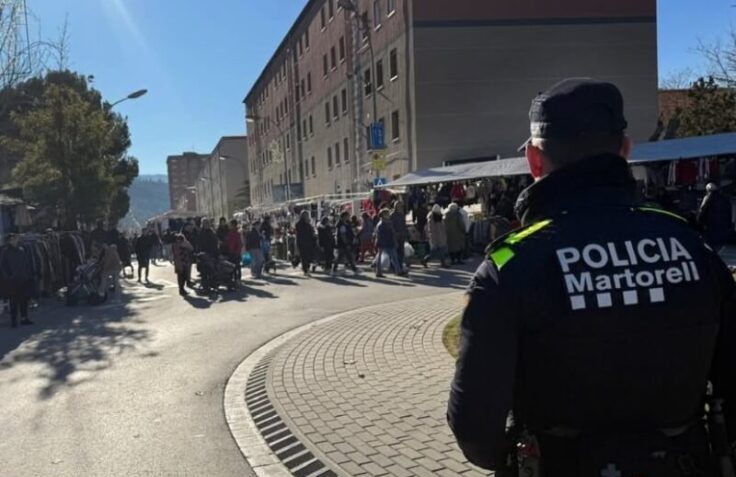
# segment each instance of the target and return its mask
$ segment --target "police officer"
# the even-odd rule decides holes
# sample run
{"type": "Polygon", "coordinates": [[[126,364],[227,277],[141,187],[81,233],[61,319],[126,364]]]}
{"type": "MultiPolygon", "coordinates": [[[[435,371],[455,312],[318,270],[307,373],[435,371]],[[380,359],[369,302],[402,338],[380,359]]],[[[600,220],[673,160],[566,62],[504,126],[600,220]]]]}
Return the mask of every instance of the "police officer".
{"type": "Polygon", "coordinates": [[[620,91],[613,84],[587,79],[567,79],[534,98],[530,112],[531,137],[526,144],[526,155],[535,183],[521,194],[516,207],[523,228],[496,241],[472,280],[462,321],[461,348],[448,406],[448,422],[468,460],[481,467],[510,475],[522,468],[521,475],[621,477],[645,476],[711,475],[706,431],[702,421],[707,383],[712,381],[714,392],[725,400],[725,418],[730,435],[736,438],[736,333],[733,320],[734,282],[723,262],[679,216],[642,206],[626,160],[631,149],[620,91]]]}

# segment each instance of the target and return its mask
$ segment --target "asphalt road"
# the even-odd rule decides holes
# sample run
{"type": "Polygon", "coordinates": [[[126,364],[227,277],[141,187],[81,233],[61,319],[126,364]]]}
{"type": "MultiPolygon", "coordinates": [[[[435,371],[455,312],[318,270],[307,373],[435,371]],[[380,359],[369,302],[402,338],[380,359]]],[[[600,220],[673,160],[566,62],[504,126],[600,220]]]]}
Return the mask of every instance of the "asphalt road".
{"type": "Polygon", "coordinates": [[[32,312],[37,325],[11,330],[7,314],[0,318],[0,477],[43,476],[253,476],[231,437],[222,411],[223,388],[232,371],[248,354],[266,342],[288,330],[324,317],[365,306],[425,296],[444,290],[465,288],[471,269],[418,271],[408,279],[374,280],[371,275],[304,278],[292,272],[267,281],[249,282],[240,290],[217,298],[195,297],[186,301],[178,296],[171,267],[153,267],[151,288],[126,282],[124,304],[69,308],[48,303],[32,312]]]}

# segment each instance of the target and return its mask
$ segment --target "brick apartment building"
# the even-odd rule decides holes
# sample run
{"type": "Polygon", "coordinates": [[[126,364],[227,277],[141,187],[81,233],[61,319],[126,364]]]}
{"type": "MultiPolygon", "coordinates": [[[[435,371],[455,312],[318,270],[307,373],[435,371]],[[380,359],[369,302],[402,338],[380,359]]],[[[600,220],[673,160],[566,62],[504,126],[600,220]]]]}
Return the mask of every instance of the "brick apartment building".
{"type": "Polygon", "coordinates": [[[656,0],[576,0],[508,2],[483,2],[475,0],[333,0],[310,0],[245,98],[253,205],[275,203],[285,199],[284,189],[290,189],[292,197],[366,191],[375,175],[392,180],[410,171],[437,166],[449,161],[514,156],[518,146],[528,134],[527,112],[532,97],[554,82],[569,76],[590,76],[615,82],[625,96],[630,135],[636,140],[646,140],[656,127],[658,112],[657,89],[657,43],[656,0]],[[378,120],[384,123],[387,148],[378,160],[368,148],[366,127],[375,120],[372,110],[375,91],[378,120]],[[354,5],[360,18],[340,5],[354,5]],[[371,45],[376,60],[372,68],[371,45]]]}
{"type": "Polygon", "coordinates": [[[196,211],[196,191],[195,189],[197,178],[201,168],[205,161],[209,156],[192,152],[185,152],[181,155],[173,155],[167,157],[167,165],[169,189],[170,201],[170,209],[181,211],[196,211]]]}

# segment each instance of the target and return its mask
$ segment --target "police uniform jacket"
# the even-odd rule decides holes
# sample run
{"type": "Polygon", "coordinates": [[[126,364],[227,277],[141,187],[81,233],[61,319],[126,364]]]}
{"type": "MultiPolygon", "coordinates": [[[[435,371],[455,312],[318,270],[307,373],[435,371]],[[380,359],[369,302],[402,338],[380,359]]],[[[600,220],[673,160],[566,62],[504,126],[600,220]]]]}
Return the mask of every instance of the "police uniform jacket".
{"type": "Polygon", "coordinates": [[[627,164],[621,157],[608,155],[589,158],[550,174],[523,192],[516,207],[524,228],[497,240],[472,280],[461,325],[461,346],[448,407],[448,422],[468,460],[487,469],[497,469],[510,447],[505,431],[509,411],[533,433],[558,428],[583,431],[648,430],[687,425],[702,416],[707,381],[712,379],[716,391],[727,400],[726,415],[731,436],[736,437],[735,413],[736,343],[732,314],[734,282],[723,262],[682,219],[665,211],[642,206],[627,164]]]}

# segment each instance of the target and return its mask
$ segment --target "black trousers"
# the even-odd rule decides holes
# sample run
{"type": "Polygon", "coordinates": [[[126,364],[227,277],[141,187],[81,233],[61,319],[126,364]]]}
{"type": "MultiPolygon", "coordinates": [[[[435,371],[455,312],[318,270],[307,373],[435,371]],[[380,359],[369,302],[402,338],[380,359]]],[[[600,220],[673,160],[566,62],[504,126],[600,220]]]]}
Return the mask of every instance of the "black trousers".
{"type": "Polygon", "coordinates": [[[333,270],[336,271],[341,263],[343,263],[352,270],[355,271],[357,268],[355,260],[355,256],[351,247],[343,247],[338,249],[338,255],[336,260],[333,266],[333,270]]]}
{"type": "Polygon", "coordinates": [[[186,272],[177,272],[177,281],[180,292],[182,292],[185,290],[184,287],[187,282],[187,276],[186,272]]]}
{"type": "Polygon", "coordinates": [[[11,318],[12,323],[17,323],[18,315],[19,311],[21,319],[26,319],[28,316],[28,307],[29,299],[24,295],[17,295],[9,299],[11,318]]]}
{"type": "Polygon", "coordinates": [[[334,249],[332,248],[325,248],[327,249],[323,249],[324,257],[324,265],[325,271],[330,271],[332,267],[334,259],[334,249]]]}

